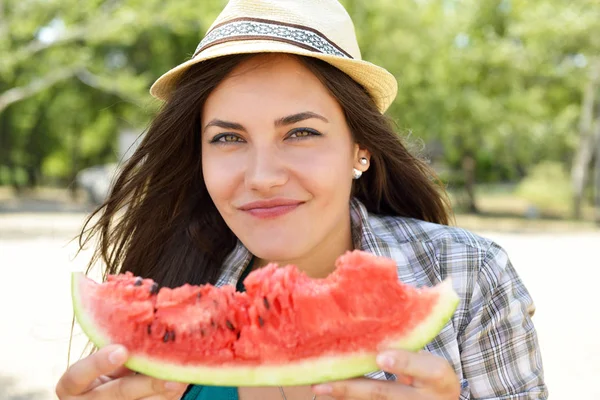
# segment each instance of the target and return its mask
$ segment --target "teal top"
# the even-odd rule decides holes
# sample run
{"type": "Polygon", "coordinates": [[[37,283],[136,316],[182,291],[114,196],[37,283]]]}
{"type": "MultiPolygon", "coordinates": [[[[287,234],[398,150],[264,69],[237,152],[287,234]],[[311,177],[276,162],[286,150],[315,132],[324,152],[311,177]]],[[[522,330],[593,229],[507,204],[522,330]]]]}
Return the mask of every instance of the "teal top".
{"type": "MultiPolygon", "coordinates": [[[[194,385],[190,385],[181,400],[239,400],[237,387],[206,386],[194,385]]],[[[235,289],[240,292],[244,292],[245,288],[243,282],[252,269],[253,259],[243,272],[238,281],[235,289]]]]}
{"type": "Polygon", "coordinates": [[[239,400],[237,388],[235,387],[204,386],[195,385],[191,385],[188,389],[182,400],[239,400]]]}

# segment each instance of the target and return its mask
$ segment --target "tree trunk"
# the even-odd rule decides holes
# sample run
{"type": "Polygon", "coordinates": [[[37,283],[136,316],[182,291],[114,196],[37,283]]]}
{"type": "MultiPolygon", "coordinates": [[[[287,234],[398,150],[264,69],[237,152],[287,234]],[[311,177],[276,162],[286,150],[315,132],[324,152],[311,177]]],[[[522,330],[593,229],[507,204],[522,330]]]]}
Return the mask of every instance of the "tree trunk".
{"type": "Polygon", "coordinates": [[[13,158],[13,137],[14,133],[12,131],[12,110],[6,110],[0,114],[0,165],[6,166],[8,173],[8,182],[15,192],[20,193],[21,189],[19,183],[17,167],[13,158]]]}
{"type": "Polygon", "coordinates": [[[595,219],[596,224],[600,227],[600,115],[597,117],[595,127],[595,147],[594,156],[595,160],[594,165],[594,197],[595,219]]]}
{"type": "Polygon", "coordinates": [[[573,160],[571,175],[573,191],[573,216],[576,220],[581,218],[583,198],[588,178],[588,170],[593,156],[595,136],[593,131],[594,111],[594,106],[598,85],[600,78],[600,59],[597,59],[591,66],[589,81],[585,89],[583,96],[580,123],[580,137],[579,146],[573,160]]]}
{"type": "Polygon", "coordinates": [[[9,152],[10,146],[10,136],[9,134],[10,124],[8,120],[9,116],[7,112],[3,113],[0,113],[0,165],[4,165],[8,166],[10,156],[9,152]]]}
{"type": "Polygon", "coordinates": [[[37,187],[41,173],[41,166],[45,155],[43,147],[44,128],[44,124],[46,120],[46,112],[50,103],[49,101],[45,102],[43,101],[38,108],[35,123],[28,133],[28,137],[26,145],[26,151],[28,155],[28,159],[26,164],[27,180],[27,187],[32,189],[37,187]]]}
{"type": "Polygon", "coordinates": [[[472,156],[467,154],[463,156],[462,161],[462,167],[464,176],[465,188],[467,194],[468,200],[467,208],[469,212],[474,213],[478,213],[479,211],[476,202],[475,190],[476,180],[476,160],[472,156]]]}
{"type": "Polygon", "coordinates": [[[81,130],[76,126],[72,133],[73,137],[71,151],[71,169],[69,175],[69,186],[71,198],[74,202],[77,198],[78,184],[76,178],[79,171],[79,167],[81,156],[81,130]]]}

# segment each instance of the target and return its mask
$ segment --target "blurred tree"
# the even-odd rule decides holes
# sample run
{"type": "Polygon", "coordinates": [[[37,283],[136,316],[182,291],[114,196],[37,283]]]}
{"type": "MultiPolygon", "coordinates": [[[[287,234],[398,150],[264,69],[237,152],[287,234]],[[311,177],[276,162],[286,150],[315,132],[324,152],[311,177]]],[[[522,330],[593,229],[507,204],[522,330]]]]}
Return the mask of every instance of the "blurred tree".
{"type": "MultiPolygon", "coordinates": [[[[573,200],[573,215],[579,219],[586,187],[589,187],[595,149],[600,145],[600,139],[595,139],[600,133],[600,108],[595,109],[598,103],[600,72],[600,5],[597,0],[580,0],[576,2],[565,3],[557,0],[544,0],[527,4],[522,30],[525,36],[529,38],[535,53],[543,62],[544,72],[549,71],[558,85],[551,90],[547,90],[550,96],[545,100],[549,103],[555,103],[554,111],[569,110],[570,105],[577,104],[579,119],[575,113],[574,118],[568,129],[574,138],[571,149],[573,200]],[[526,22],[536,20],[535,24],[526,22]]],[[[600,211],[600,202],[596,205],[600,211]]],[[[600,185],[596,183],[596,191],[600,185]]]]}
{"type": "Polygon", "coordinates": [[[166,3],[157,0],[89,1],[82,3],[76,0],[44,1],[2,0],[0,5],[0,89],[0,185],[3,177],[18,189],[21,185],[35,185],[41,178],[56,179],[65,183],[73,183],[77,170],[96,163],[114,160],[116,155],[116,136],[121,129],[130,128],[141,131],[159,104],[147,95],[148,86],[158,75],[190,55],[199,39],[226,1],[219,0],[205,1],[199,4],[190,0],[166,3]]]}
{"type": "Polygon", "coordinates": [[[530,168],[544,160],[554,160],[569,164],[579,143],[577,128],[588,62],[597,51],[597,42],[600,37],[600,6],[596,0],[585,0],[571,4],[556,0],[533,2],[525,0],[418,0],[403,2],[347,0],[343,2],[355,18],[365,57],[388,67],[399,79],[400,91],[390,113],[403,127],[424,140],[430,149],[440,149],[430,156],[443,160],[456,173],[449,176],[450,185],[464,185],[469,200],[465,207],[472,211],[478,211],[474,187],[477,181],[489,182],[522,178],[530,168]]]}
{"type": "MultiPolygon", "coordinates": [[[[467,209],[478,211],[475,183],[520,179],[545,159],[572,166],[575,211],[579,209],[591,177],[595,175],[597,199],[600,204],[600,171],[590,175],[593,164],[600,165],[592,145],[600,146],[593,133],[600,132],[598,89],[594,68],[600,55],[600,8],[598,1],[526,0],[341,0],[354,20],[364,58],[388,68],[399,79],[399,95],[388,112],[411,142],[417,136],[431,161],[448,166],[449,174],[445,178],[451,186],[463,186],[468,196],[467,209]]],[[[158,106],[146,92],[154,78],[191,55],[196,45],[227,0],[165,2],[158,0],[50,0],[0,0],[0,181],[18,186],[54,182],[71,184],[78,169],[116,160],[118,133],[125,129],[143,130],[158,106]]]]}

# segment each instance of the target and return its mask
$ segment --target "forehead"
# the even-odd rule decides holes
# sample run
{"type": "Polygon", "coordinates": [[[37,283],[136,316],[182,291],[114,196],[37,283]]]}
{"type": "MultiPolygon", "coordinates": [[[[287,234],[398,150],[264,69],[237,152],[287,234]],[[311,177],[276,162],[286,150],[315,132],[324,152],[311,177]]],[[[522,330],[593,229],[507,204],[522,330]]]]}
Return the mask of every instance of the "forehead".
{"type": "Polygon", "coordinates": [[[242,114],[246,111],[266,113],[280,113],[304,111],[327,112],[339,112],[340,108],[337,101],[319,79],[300,61],[296,57],[279,54],[260,55],[247,60],[236,67],[215,89],[208,98],[204,106],[203,114],[208,115],[227,113],[231,115],[237,115],[242,114]]]}

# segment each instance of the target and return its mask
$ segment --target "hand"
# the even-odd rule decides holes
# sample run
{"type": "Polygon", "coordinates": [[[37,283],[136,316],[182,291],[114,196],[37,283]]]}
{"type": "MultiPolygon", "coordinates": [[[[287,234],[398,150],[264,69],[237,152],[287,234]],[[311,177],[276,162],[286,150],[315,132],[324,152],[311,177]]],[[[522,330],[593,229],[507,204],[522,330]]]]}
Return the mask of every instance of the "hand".
{"type": "Polygon", "coordinates": [[[361,378],[335,382],[313,386],[313,392],[318,395],[329,395],[337,399],[354,400],[398,400],[458,400],[460,393],[460,383],[451,365],[444,359],[425,352],[416,353],[397,350],[388,350],[381,353],[377,358],[377,363],[382,370],[394,374],[398,377],[398,381],[385,381],[361,378]]]}
{"type": "Polygon", "coordinates": [[[115,345],[110,345],[87,357],[73,364],[61,377],[56,387],[56,394],[60,400],[99,400],[103,399],[118,400],[173,400],[181,398],[186,389],[187,385],[180,383],[163,381],[139,374],[135,374],[123,366],[128,357],[127,351],[123,346],[115,345]]]}

